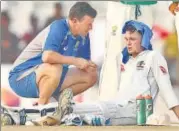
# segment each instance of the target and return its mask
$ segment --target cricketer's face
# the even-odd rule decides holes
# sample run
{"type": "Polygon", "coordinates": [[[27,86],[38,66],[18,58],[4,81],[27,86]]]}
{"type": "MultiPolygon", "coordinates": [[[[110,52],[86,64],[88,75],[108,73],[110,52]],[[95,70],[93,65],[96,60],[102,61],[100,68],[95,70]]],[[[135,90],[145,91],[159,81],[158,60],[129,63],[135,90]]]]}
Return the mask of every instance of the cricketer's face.
{"type": "Polygon", "coordinates": [[[94,18],[93,18],[89,16],[85,15],[81,20],[76,20],[75,25],[75,30],[77,30],[78,34],[78,35],[85,36],[87,35],[92,28],[92,25],[94,21],[94,18]]]}
{"type": "Polygon", "coordinates": [[[142,49],[141,44],[142,35],[138,32],[136,30],[135,32],[126,31],[126,33],[124,35],[125,42],[128,50],[129,54],[134,55],[139,54],[141,51],[141,47],[142,49]]]}

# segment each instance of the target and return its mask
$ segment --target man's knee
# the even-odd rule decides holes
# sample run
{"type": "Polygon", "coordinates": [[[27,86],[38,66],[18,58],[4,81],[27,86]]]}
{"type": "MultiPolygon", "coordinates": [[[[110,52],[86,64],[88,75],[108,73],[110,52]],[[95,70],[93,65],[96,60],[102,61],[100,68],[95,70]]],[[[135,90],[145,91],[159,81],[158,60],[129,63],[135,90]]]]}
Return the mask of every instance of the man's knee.
{"type": "Polygon", "coordinates": [[[42,63],[44,64],[40,65],[36,71],[37,78],[37,82],[39,80],[44,76],[49,77],[51,79],[53,79],[58,82],[60,79],[62,71],[62,65],[58,64],[54,64],[42,63]]]}
{"type": "Polygon", "coordinates": [[[88,73],[87,78],[87,82],[89,85],[91,87],[96,84],[97,80],[98,80],[98,76],[97,71],[93,71],[93,72],[88,73]]]}

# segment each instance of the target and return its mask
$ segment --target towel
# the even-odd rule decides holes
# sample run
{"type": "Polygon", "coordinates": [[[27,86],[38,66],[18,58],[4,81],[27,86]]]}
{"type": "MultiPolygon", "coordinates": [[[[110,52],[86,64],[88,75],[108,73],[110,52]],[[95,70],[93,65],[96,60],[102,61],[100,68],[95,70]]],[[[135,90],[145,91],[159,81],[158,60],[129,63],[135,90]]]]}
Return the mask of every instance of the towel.
{"type": "MultiPolygon", "coordinates": [[[[126,27],[129,25],[133,26],[137,29],[136,30],[141,32],[142,34],[142,38],[141,45],[144,49],[145,50],[152,50],[152,46],[150,41],[153,35],[152,30],[145,24],[144,23],[132,20],[128,21],[124,24],[124,25],[122,29],[122,34],[125,34],[126,31],[126,27]]],[[[125,65],[129,59],[130,54],[128,52],[127,47],[125,47],[122,52],[123,55],[123,59],[122,60],[125,65]]]]}

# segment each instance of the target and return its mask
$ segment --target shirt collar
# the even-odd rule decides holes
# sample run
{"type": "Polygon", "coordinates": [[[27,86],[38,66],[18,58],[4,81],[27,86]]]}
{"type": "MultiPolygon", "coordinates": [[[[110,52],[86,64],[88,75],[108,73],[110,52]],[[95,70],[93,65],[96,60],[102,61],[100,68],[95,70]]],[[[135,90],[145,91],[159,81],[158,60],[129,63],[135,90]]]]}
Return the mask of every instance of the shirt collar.
{"type": "Polygon", "coordinates": [[[79,35],[75,37],[70,30],[69,23],[68,24],[68,19],[66,19],[67,27],[68,27],[68,31],[67,36],[70,35],[71,35],[74,40],[83,41],[85,41],[86,38],[82,36],[79,35]]]}
{"type": "Polygon", "coordinates": [[[136,59],[140,56],[146,53],[147,52],[149,51],[147,50],[143,50],[145,51],[140,52],[135,58],[131,56],[130,57],[129,59],[135,60],[136,59]]]}

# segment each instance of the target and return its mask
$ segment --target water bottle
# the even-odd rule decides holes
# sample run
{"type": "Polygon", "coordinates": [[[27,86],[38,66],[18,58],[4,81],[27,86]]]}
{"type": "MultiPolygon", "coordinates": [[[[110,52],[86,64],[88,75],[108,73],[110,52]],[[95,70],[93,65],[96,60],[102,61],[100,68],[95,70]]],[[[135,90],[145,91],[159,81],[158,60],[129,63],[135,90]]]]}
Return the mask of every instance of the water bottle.
{"type": "Polygon", "coordinates": [[[141,95],[140,95],[136,97],[136,102],[137,108],[136,106],[137,110],[137,115],[136,113],[137,117],[136,115],[137,121],[137,125],[145,125],[146,123],[146,112],[145,114],[146,108],[145,110],[146,106],[145,97],[141,95]]]}
{"type": "Polygon", "coordinates": [[[145,96],[146,110],[146,120],[148,117],[149,116],[152,114],[153,114],[153,103],[152,96],[148,95],[146,96],[145,96]]]}

